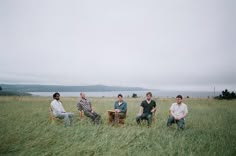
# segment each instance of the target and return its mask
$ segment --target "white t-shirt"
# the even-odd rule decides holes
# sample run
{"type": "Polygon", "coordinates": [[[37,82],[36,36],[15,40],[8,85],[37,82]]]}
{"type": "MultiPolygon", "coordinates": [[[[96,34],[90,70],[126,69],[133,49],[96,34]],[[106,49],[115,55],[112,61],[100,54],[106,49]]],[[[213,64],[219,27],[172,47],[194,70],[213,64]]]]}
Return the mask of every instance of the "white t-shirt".
{"type": "Polygon", "coordinates": [[[65,112],[64,107],[63,107],[61,102],[56,100],[54,100],[51,102],[51,106],[53,111],[54,116],[56,116],[60,113],[65,112]]]}
{"type": "Polygon", "coordinates": [[[180,104],[180,105],[176,103],[173,103],[171,107],[170,106],[170,111],[174,113],[174,115],[178,117],[182,117],[185,113],[188,113],[187,105],[183,103],[180,104]]]}

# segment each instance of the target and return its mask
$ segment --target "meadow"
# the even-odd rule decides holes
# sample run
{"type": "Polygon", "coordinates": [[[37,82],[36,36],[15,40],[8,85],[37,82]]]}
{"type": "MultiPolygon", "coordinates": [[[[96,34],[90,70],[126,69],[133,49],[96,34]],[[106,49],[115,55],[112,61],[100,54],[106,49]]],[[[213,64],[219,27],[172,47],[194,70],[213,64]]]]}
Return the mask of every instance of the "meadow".
{"type": "Polygon", "coordinates": [[[185,130],[178,130],[174,124],[171,128],[166,128],[166,123],[168,116],[168,110],[170,106],[176,100],[173,98],[165,99],[154,98],[158,103],[158,112],[155,117],[155,121],[150,129],[143,123],[140,127],[136,123],[135,118],[138,112],[139,106],[143,99],[139,98],[124,98],[128,105],[128,115],[124,127],[112,127],[107,125],[107,114],[106,110],[112,109],[116,98],[90,98],[95,108],[96,112],[102,115],[103,123],[99,126],[95,126],[87,119],[80,119],[76,106],[78,99],[77,97],[60,97],[66,110],[75,113],[74,123],[72,127],[66,127],[60,122],[53,122],[49,120],[49,115],[48,108],[52,99],[49,97],[22,97],[0,97],[0,155],[35,156],[52,156],[50,155],[69,156],[98,156],[102,155],[107,156],[115,155],[122,156],[168,156],[187,155],[206,156],[204,155],[215,156],[236,156],[236,100],[227,101],[225,100],[203,99],[184,99],[184,103],[188,104],[189,114],[186,119],[186,125],[185,130]]]}

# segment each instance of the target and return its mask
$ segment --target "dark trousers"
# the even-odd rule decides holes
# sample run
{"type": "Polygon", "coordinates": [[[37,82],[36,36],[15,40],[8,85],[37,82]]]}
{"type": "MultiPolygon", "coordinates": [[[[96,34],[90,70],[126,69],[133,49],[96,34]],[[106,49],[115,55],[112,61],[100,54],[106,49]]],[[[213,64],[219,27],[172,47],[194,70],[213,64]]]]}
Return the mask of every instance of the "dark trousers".
{"type": "Polygon", "coordinates": [[[95,112],[92,112],[86,111],[84,112],[85,116],[89,117],[95,124],[100,124],[101,116],[95,112]]]}
{"type": "Polygon", "coordinates": [[[184,125],[185,123],[184,118],[183,118],[179,120],[175,120],[175,118],[171,115],[170,115],[167,122],[167,126],[171,126],[174,122],[175,123],[178,125],[178,128],[184,129],[184,125]]]}
{"type": "Polygon", "coordinates": [[[142,115],[137,117],[136,120],[139,125],[140,123],[140,121],[143,120],[147,120],[148,124],[148,126],[150,126],[152,122],[152,114],[148,113],[143,113],[142,115]]]}

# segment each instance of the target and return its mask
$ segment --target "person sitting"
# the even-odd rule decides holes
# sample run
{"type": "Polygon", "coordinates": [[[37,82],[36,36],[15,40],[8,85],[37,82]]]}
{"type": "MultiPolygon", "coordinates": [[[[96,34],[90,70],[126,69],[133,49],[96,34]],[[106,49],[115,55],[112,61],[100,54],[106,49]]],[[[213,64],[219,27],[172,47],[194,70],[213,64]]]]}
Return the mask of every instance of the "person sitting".
{"type": "Polygon", "coordinates": [[[152,94],[151,92],[147,92],[146,95],[146,100],[142,101],[142,104],[141,102],[139,113],[136,119],[137,123],[140,124],[140,121],[143,120],[147,120],[148,122],[148,127],[150,127],[152,122],[152,115],[154,111],[155,113],[156,109],[156,103],[153,99],[152,101],[152,94]]]}
{"type": "Polygon", "coordinates": [[[80,93],[81,98],[77,105],[79,111],[83,111],[85,116],[89,117],[95,125],[96,124],[100,124],[101,120],[101,116],[95,112],[92,106],[90,101],[87,99],[86,98],[85,93],[80,92],[82,93],[80,93]]]}
{"type": "Polygon", "coordinates": [[[74,114],[70,112],[66,112],[60,100],[60,94],[58,93],[54,93],[53,95],[53,99],[54,99],[51,103],[51,108],[53,112],[53,114],[56,118],[63,119],[64,119],[64,121],[65,127],[73,125],[72,124],[74,114]]]}
{"type": "Polygon", "coordinates": [[[122,122],[119,121],[126,118],[127,108],[127,104],[123,99],[123,98],[122,94],[118,94],[117,98],[119,99],[114,103],[114,111],[108,111],[109,119],[109,123],[117,124],[122,122]]]}
{"type": "Polygon", "coordinates": [[[170,108],[170,115],[167,122],[167,126],[169,127],[174,123],[176,123],[180,129],[184,129],[185,121],[185,117],[186,117],[188,113],[188,109],[186,104],[182,103],[183,98],[181,97],[183,96],[179,95],[176,98],[176,103],[173,103],[170,108]]]}

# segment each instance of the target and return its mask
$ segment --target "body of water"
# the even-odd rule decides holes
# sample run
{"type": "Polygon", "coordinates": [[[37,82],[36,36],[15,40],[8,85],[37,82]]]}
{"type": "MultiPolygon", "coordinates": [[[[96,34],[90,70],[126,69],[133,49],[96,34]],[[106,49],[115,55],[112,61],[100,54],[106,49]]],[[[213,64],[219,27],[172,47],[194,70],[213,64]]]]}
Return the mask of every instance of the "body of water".
{"type": "MultiPolygon", "coordinates": [[[[180,94],[181,95],[184,97],[188,97],[187,96],[195,98],[205,98],[212,97],[214,96],[214,92],[204,91],[165,91],[153,90],[155,91],[151,91],[154,97],[175,97],[180,94]]],[[[138,96],[145,97],[147,91],[112,91],[110,92],[85,92],[87,97],[115,97],[120,93],[125,97],[131,97],[133,94],[134,93],[138,95],[138,96]]],[[[80,96],[80,92],[60,92],[61,96],[68,97],[78,97],[80,96]]],[[[29,92],[34,96],[43,96],[45,97],[52,96],[54,92],[29,92]]],[[[220,94],[221,93],[217,92],[215,94],[216,96],[220,94]]]]}

